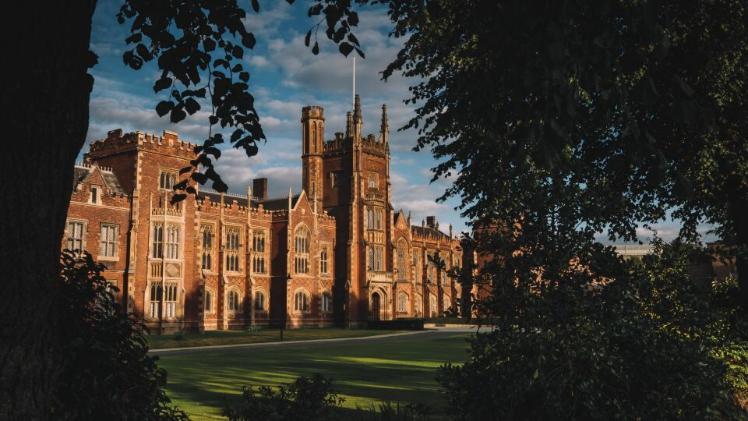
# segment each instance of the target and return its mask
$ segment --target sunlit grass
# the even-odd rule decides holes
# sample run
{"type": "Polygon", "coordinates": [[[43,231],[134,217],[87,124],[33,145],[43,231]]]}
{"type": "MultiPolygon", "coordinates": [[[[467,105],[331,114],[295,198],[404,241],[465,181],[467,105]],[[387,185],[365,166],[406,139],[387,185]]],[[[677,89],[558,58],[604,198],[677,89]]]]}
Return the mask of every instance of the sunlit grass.
{"type": "Polygon", "coordinates": [[[193,419],[221,419],[220,414],[227,401],[238,396],[243,385],[278,385],[291,382],[300,375],[310,375],[317,372],[332,378],[336,389],[345,400],[344,406],[349,408],[364,407],[389,401],[426,403],[436,410],[441,408],[440,390],[435,378],[439,367],[446,362],[461,363],[466,357],[468,334],[462,333],[429,333],[352,342],[300,344],[254,348],[235,348],[201,351],[187,351],[177,354],[163,354],[158,364],[168,371],[168,393],[175,403],[190,414],[193,419]]]}
{"type": "MultiPolygon", "coordinates": [[[[201,333],[182,333],[162,335],[148,335],[150,349],[174,348],[202,346],[276,342],[280,340],[279,329],[260,329],[255,331],[240,330],[212,331],[201,333]]],[[[344,338],[372,336],[393,333],[401,333],[401,331],[329,328],[306,328],[302,329],[284,330],[284,340],[287,341],[344,338]]]]}

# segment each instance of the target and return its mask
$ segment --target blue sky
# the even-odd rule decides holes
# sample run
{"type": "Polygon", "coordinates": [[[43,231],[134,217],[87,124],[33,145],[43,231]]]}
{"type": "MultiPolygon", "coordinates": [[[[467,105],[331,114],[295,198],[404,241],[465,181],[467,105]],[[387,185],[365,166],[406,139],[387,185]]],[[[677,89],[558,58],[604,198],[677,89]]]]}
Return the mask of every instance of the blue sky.
{"type": "MultiPolygon", "coordinates": [[[[252,177],[269,177],[270,196],[287,195],[289,186],[296,192],[300,191],[301,177],[300,113],[304,105],[320,105],[325,108],[326,138],[332,138],[335,131],[344,131],[345,112],[351,109],[351,59],[343,57],[320,31],[320,54],[315,56],[304,46],[303,37],[314,21],[306,15],[306,2],[298,1],[293,6],[282,0],[263,1],[260,15],[249,12],[245,26],[257,36],[256,49],[245,52],[244,62],[251,72],[250,89],[256,99],[256,105],[268,142],[260,147],[259,155],[249,159],[239,150],[227,149],[218,162],[219,171],[233,192],[245,192],[252,177]]],[[[413,116],[413,106],[402,103],[408,95],[408,81],[396,75],[386,82],[382,82],[380,73],[395,56],[403,41],[388,36],[391,25],[383,9],[368,8],[359,12],[360,23],[355,32],[366,54],[366,59],[357,59],[356,86],[362,100],[365,134],[378,132],[382,104],[387,104],[391,130],[391,167],[392,203],[395,208],[412,212],[414,225],[429,215],[436,215],[443,231],[452,223],[455,232],[467,231],[465,221],[454,208],[459,203],[456,199],[435,203],[450,181],[442,180],[432,183],[430,170],[436,163],[429,151],[412,152],[416,137],[415,131],[396,131],[413,116]]],[[[107,131],[117,128],[159,133],[165,129],[177,131],[181,137],[200,144],[208,134],[207,113],[202,110],[176,125],[154,113],[155,105],[167,95],[154,93],[151,86],[159,74],[153,62],[136,72],[124,66],[122,58],[128,26],[117,24],[115,16],[121,2],[102,0],[98,4],[93,21],[91,48],[99,57],[99,64],[92,69],[95,80],[90,105],[89,141],[104,137],[107,131]]],[[[677,234],[678,225],[669,221],[654,226],[662,238],[671,239],[677,234]]],[[[650,232],[641,229],[642,236],[649,236],[650,232]]]]}

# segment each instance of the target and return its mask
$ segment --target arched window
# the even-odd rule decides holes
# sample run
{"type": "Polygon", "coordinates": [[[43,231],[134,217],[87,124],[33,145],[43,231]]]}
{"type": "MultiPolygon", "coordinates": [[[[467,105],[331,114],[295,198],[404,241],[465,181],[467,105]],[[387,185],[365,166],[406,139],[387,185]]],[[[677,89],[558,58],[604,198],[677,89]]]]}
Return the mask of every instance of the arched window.
{"type": "Polygon", "coordinates": [[[212,270],[212,245],[213,233],[211,225],[203,225],[202,230],[202,256],[201,261],[202,265],[202,269],[207,270],[212,270]]]}
{"type": "Polygon", "coordinates": [[[383,210],[378,208],[375,212],[375,228],[378,229],[383,229],[383,210]]]}
{"type": "Polygon", "coordinates": [[[152,258],[163,258],[163,224],[158,223],[153,225],[152,248],[152,258]]]}
{"type": "Polygon", "coordinates": [[[252,262],[253,266],[252,268],[253,272],[258,273],[266,273],[265,262],[265,254],[266,250],[265,243],[265,231],[254,231],[253,236],[253,258],[252,262]]]}
{"type": "Polygon", "coordinates": [[[295,241],[295,273],[309,273],[309,259],[310,237],[308,230],[304,225],[296,230],[295,241]]]}
{"type": "Polygon", "coordinates": [[[375,228],[374,223],[374,210],[371,208],[367,208],[367,228],[369,229],[373,229],[375,228]]]}
{"type": "Polygon", "coordinates": [[[407,243],[402,239],[398,242],[397,249],[397,260],[398,276],[398,280],[407,280],[407,249],[407,243]]]}
{"type": "Polygon", "coordinates": [[[434,318],[438,316],[437,301],[437,300],[436,296],[432,294],[433,295],[430,295],[429,309],[430,313],[430,317],[434,318]]]}
{"type": "Polygon", "coordinates": [[[228,310],[231,312],[238,312],[240,309],[240,305],[239,294],[237,291],[233,290],[229,292],[228,297],[228,310]]]}
{"type": "Polygon", "coordinates": [[[255,309],[261,311],[265,310],[265,297],[264,293],[260,291],[256,291],[255,294],[255,309]]]}
{"type": "Polygon", "coordinates": [[[171,190],[176,183],[176,174],[172,172],[163,171],[160,173],[159,188],[162,189],[171,190]]]}
{"type": "Polygon", "coordinates": [[[326,292],[322,294],[322,311],[325,312],[332,312],[333,307],[332,298],[330,294],[326,292]]]}
{"type": "Polygon", "coordinates": [[[323,247],[320,253],[320,273],[324,275],[328,274],[328,252],[326,247],[323,247]]]}
{"type": "Polygon", "coordinates": [[[212,307],[213,296],[212,292],[210,290],[206,290],[205,293],[204,312],[207,313],[212,313],[212,311],[213,305],[212,307]]]}
{"type": "Polygon", "coordinates": [[[397,311],[402,313],[406,313],[408,310],[408,296],[405,292],[401,292],[398,294],[397,307],[397,311]]]}
{"type": "Polygon", "coordinates": [[[304,291],[300,290],[295,293],[294,298],[294,311],[299,312],[309,312],[309,297],[304,291]]]}
{"type": "Polygon", "coordinates": [[[367,251],[367,269],[371,271],[372,270],[374,270],[375,261],[374,252],[374,247],[370,246],[367,251]]]}
{"type": "Polygon", "coordinates": [[[240,268],[240,228],[236,227],[228,227],[226,234],[226,245],[225,249],[226,261],[226,271],[239,272],[240,268]]]}

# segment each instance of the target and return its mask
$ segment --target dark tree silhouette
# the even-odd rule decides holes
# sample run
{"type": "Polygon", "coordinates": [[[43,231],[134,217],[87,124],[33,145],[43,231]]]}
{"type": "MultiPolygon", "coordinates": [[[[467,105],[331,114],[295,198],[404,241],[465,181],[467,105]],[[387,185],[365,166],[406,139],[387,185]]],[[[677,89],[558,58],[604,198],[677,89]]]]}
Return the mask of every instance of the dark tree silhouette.
{"type": "MultiPolygon", "coordinates": [[[[4,182],[2,211],[0,265],[4,288],[4,298],[0,310],[0,419],[47,419],[53,393],[60,381],[58,360],[64,340],[59,333],[59,258],[66,213],[69,203],[73,166],[86,138],[92,77],[87,70],[96,64],[96,57],[89,49],[92,18],[96,5],[95,1],[71,2],[20,2],[4,13],[2,29],[5,61],[14,64],[11,73],[0,89],[6,150],[2,155],[2,167],[14,179],[4,182]]],[[[249,156],[256,153],[258,144],[264,137],[248,86],[249,73],[235,62],[254,46],[255,36],[245,29],[241,19],[246,13],[235,0],[192,1],[124,0],[118,19],[132,27],[126,42],[134,47],[123,56],[126,65],[138,69],[145,61],[156,60],[163,74],[153,87],[157,91],[173,88],[170,99],[158,104],[155,112],[176,122],[200,109],[199,98],[209,98],[213,111],[209,123],[231,131],[228,137],[233,146],[243,148],[249,156]]],[[[306,38],[314,54],[319,52],[317,33],[321,26],[327,36],[346,55],[353,51],[363,54],[351,29],[357,25],[358,17],[350,0],[314,0],[309,9],[309,15],[320,17],[306,38]]],[[[217,158],[221,152],[215,147],[224,140],[218,130],[198,148],[199,156],[187,171],[191,178],[176,187],[189,194],[195,182],[211,181],[217,190],[226,190],[226,186],[214,170],[211,157],[217,158]]],[[[259,0],[246,1],[251,14],[260,12],[259,0]]]]}

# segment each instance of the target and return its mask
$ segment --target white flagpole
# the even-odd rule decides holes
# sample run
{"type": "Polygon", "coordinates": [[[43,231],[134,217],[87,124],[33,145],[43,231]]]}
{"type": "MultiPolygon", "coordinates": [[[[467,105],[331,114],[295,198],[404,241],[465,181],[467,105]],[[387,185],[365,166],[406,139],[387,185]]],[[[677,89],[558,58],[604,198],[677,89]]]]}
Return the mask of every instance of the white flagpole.
{"type": "Polygon", "coordinates": [[[354,53],[353,58],[353,65],[352,86],[352,109],[355,108],[355,102],[356,86],[355,82],[356,66],[356,57],[354,53]]]}

